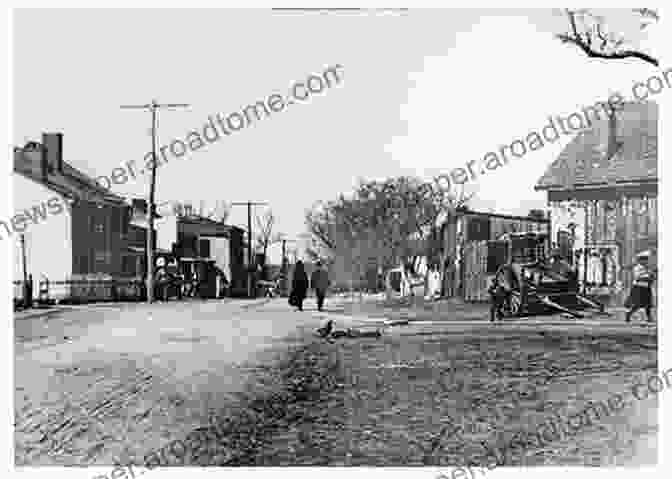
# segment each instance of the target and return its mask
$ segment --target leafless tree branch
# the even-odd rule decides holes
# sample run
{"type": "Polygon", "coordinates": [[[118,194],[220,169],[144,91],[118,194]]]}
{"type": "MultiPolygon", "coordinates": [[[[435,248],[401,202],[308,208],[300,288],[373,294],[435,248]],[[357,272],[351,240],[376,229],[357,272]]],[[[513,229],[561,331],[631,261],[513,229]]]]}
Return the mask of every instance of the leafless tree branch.
{"type": "MultiPolygon", "coordinates": [[[[555,35],[561,42],[576,45],[590,58],[613,59],[620,59],[635,58],[658,67],[660,62],[655,58],[643,52],[632,49],[621,49],[625,42],[623,37],[619,38],[614,35],[605,34],[603,31],[604,25],[604,19],[585,11],[574,11],[566,8],[566,14],[568,16],[571,32],[555,35]],[[585,19],[586,16],[590,16],[595,23],[595,34],[601,41],[599,47],[593,45],[591,27],[586,24],[585,19]],[[580,33],[577,23],[577,15],[580,15],[581,20],[584,31],[580,33]]],[[[657,12],[649,9],[633,9],[634,12],[645,18],[652,18],[657,21],[659,19],[657,12]]]]}

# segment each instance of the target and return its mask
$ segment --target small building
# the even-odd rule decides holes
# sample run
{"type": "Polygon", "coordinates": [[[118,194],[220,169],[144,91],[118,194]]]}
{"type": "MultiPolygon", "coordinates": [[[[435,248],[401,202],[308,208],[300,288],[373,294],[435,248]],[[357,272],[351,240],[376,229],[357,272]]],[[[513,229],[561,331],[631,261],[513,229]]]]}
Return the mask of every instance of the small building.
{"type": "MultiPolygon", "coordinates": [[[[109,296],[109,289],[78,288],[77,282],[104,279],[111,280],[122,277],[122,252],[125,248],[126,208],[123,198],[98,185],[95,180],[63,160],[63,135],[59,133],[44,133],[41,142],[28,142],[23,148],[14,148],[13,182],[15,215],[7,221],[0,221],[0,236],[14,240],[14,282],[23,280],[25,256],[25,275],[32,275],[35,284],[46,279],[51,283],[52,298],[54,294],[61,300],[86,294],[109,296]]],[[[34,287],[33,294],[37,298],[38,288],[34,287]]]]}
{"type": "Polygon", "coordinates": [[[613,304],[622,304],[632,281],[632,268],[637,252],[650,249],[654,254],[651,264],[655,264],[658,245],[657,217],[658,213],[658,105],[651,102],[625,104],[574,137],[538,181],[534,189],[546,192],[552,216],[554,240],[567,245],[566,249],[579,270],[579,279],[589,293],[602,296],[613,304]]]}
{"type": "Polygon", "coordinates": [[[550,219],[536,216],[518,216],[472,211],[463,207],[445,216],[440,223],[439,228],[440,254],[441,258],[440,273],[442,284],[442,297],[458,297],[468,301],[489,301],[488,289],[497,267],[497,258],[501,255],[496,243],[506,233],[536,232],[550,235],[550,219]]]}
{"type": "MultiPolygon", "coordinates": [[[[191,277],[195,272],[202,278],[211,276],[207,264],[212,263],[217,269],[223,273],[230,285],[230,294],[246,294],[247,288],[245,266],[243,237],[244,231],[240,228],[187,212],[180,212],[176,214],[162,218],[156,222],[157,236],[157,247],[173,252],[183,266],[183,274],[187,277],[191,277]]],[[[207,281],[214,283],[208,286],[213,291],[220,289],[214,284],[217,280],[213,278],[207,281]]]]}
{"type": "MultiPolygon", "coordinates": [[[[149,218],[147,201],[143,199],[132,198],[127,208],[127,217],[126,221],[128,225],[124,235],[126,242],[125,248],[122,252],[122,275],[144,280],[146,274],[148,222],[149,218]]],[[[153,241],[155,252],[157,243],[157,233],[155,227],[153,241]]],[[[161,215],[155,214],[155,221],[162,219],[161,215]]]]}

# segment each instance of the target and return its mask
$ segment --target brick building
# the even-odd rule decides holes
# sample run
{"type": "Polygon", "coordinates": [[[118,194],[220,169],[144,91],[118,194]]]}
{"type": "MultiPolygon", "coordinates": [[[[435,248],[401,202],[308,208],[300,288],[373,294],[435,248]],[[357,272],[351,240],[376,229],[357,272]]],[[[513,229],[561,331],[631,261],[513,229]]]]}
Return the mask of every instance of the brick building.
{"type": "Polygon", "coordinates": [[[122,253],[125,249],[128,224],[127,206],[123,198],[98,185],[93,179],[64,161],[63,154],[63,135],[59,133],[44,133],[41,142],[30,142],[23,147],[14,149],[13,181],[15,214],[10,221],[1,224],[8,236],[13,236],[15,247],[15,280],[23,278],[22,254],[26,256],[26,273],[32,275],[37,282],[42,276],[52,281],[67,281],[89,278],[93,276],[111,278],[122,277],[122,253]]]}

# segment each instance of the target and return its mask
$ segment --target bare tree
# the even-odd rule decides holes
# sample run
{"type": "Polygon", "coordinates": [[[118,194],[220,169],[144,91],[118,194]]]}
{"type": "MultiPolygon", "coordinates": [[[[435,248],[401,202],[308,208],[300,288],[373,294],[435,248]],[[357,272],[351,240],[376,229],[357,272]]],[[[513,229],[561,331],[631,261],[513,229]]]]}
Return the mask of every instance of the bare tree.
{"type": "Polygon", "coordinates": [[[360,268],[388,269],[399,264],[414,265],[420,257],[436,256],[437,252],[430,247],[436,235],[435,227],[440,214],[463,206],[471,199],[462,194],[457,195],[442,185],[439,177],[430,183],[414,177],[397,177],[379,181],[363,181],[349,197],[341,196],[335,201],[319,203],[306,213],[306,224],[313,240],[309,248],[309,255],[335,258],[341,255],[352,265],[347,272],[356,278],[361,274],[360,268]]]}
{"type": "Polygon", "coordinates": [[[231,210],[231,205],[224,200],[216,201],[214,208],[210,209],[206,216],[208,218],[218,222],[225,223],[228,218],[229,218],[231,210]]]}
{"type": "Polygon", "coordinates": [[[224,201],[217,201],[214,207],[210,208],[206,207],[205,203],[202,199],[199,203],[199,208],[197,212],[191,201],[175,202],[172,204],[173,212],[176,216],[197,216],[224,223],[229,217],[231,209],[230,205],[224,201]]]}
{"type": "Polygon", "coordinates": [[[256,228],[257,232],[256,239],[256,249],[261,251],[264,255],[265,258],[270,245],[280,240],[280,235],[276,234],[272,234],[276,219],[271,209],[269,209],[262,215],[257,215],[255,219],[256,221],[256,228]]]}
{"type": "MultiPolygon", "coordinates": [[[[655,66],[659,66],[658,60],[652,56],[637,49],[633,44],[633,40],[625,33],[612,28],[605,16],[596,14],[592,9],[565,9],[569,25],[568,32],[556,35],[558,39],[564,43],[576,45],[590,58],[613,59],[620,59],[635,58],[655,66]]],[[[630,9],[630,11],[640,31],[659,20],[659,13],[655,10],[646,8],[630,9]]]]}

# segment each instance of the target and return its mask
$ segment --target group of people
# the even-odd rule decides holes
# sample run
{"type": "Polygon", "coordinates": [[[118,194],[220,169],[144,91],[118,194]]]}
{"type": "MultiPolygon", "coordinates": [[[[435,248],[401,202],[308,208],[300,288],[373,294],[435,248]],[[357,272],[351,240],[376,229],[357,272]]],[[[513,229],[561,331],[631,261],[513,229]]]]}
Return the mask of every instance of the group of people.
{"type": "Polygon", "coordinates": [[[295,265],[292,279],[291,290],[288,303],[303,312],[303,302],[307,296],[309,285],[315,292],[318,311],[322,311],[327,291],[330,283],[328,273],[320,261],[315,264],[316,268],[312,273],[309,281],[303,262],[299,260],[295,265]]]}
{"type": "MultiPolygon", "coordinates": [[[[636,254],[636,263],[633,268],[633,283],[628,297],[625,302],[626,312],[625,321],[630,322],[633,314],[640,309],[644,309],[647,317],[647,322],[653,322],[651,312],[653,305],[652,285],[655,280],[655,272],[648,266],[651,252],[647,250],[636,254]]],[[[489,291],[491,298],[490,321],[494,322],[496,318],[501,321],[503,316],[503,310],[513,291],[515,279],[510,268],[503,268],[491,285],[489,291]]],[[[561,255],[559,249],[553,249],[551,255],[550,266],[551,270],[565,276],[572,282],[578,281],[578,275],[576,271],[561,255]]]]}

